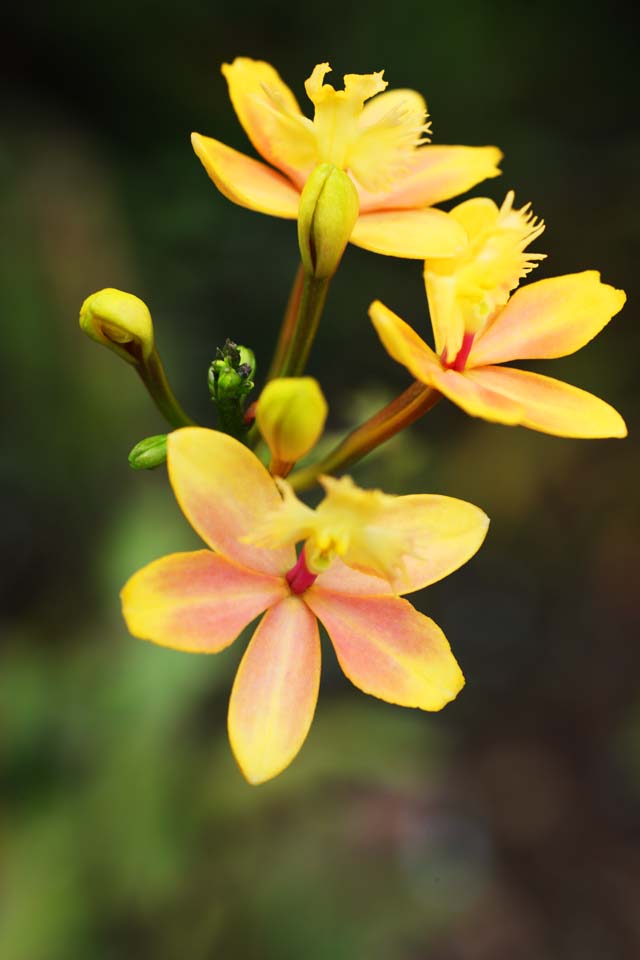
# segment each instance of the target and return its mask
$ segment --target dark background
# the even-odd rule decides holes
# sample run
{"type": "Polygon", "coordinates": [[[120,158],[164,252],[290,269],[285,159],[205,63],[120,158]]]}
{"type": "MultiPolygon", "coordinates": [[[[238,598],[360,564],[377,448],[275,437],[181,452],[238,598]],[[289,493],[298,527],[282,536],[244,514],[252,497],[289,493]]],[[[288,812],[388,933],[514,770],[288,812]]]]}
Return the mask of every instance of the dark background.
{"type": "MultiPolygon", "coordinates": [[[[206,960],[220,956],[264,960],[635,960],[640,954],[640,719],[638,623],[638,321],[636,304],[639,137],[637,124],[636,37],[621,4],[458,2],[281,5],[58,0],[57,4],[13,4],[3,26],[4,134],[0,148],[2,365],[2,664],[0,672],[3,807],[0,954],[4,960],[206,960]],[[129,369],[80,335],[76,317],[84,296],[107,285],[130,290],[148,302],[172,383],[188,411],[212,424],[206,389],[207,364],[226,335],[254,346],[265,368],[297,261],[295,226],[234,207],[217,193],[189,148],[191,129],[251,152],[229,102],[219,66],[238,54],[271,61],[307,107],[302,84],[317,62],[330,59],[337,87],[342,74],[384,68],[391,87],[414,87],[427,95],[437,143],[497,144],[505,151],[504,176],[480,189],[500,201],[511,186],[549,225],[536,248],[550,253],[536,278],[591,268],[631,295],[625,311],[579,355],[534,367],[591,390],[622,410],[632,433],[627,441],[572,441],[474,421],[446,403],[355,471],[360,482],[395,492],[443,492],[476,502],[493,518],[487,544],[468,566],[415,599],[445,630],[468,678],[466,690],[441,715],[402,710],[361,695],[340,675],[328,646],[317,718],[301,755],[280,778],[258,789],[245,785],[226,743],[225,704],[243,643],[214,658],[183,655],[130,639],[120,619],[117,591],[132,571],[157,556],[196,544],[162,474],[132,474],[125,457],[135,442],[163,425],[129,369]]],[[[377,296],[424,332],[427,321],[419,265],[348,249],[310,362],[330,401],[334,436],[408,384],[405,372],[385,355],[366,317],[367,304],[377,296]]]]}

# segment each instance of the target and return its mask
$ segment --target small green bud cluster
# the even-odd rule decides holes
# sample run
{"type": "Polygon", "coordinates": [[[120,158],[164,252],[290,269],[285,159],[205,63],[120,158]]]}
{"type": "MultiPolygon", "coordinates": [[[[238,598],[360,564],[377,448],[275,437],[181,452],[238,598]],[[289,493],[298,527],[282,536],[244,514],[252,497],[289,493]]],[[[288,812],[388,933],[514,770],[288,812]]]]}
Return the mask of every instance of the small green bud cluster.
{"type": "Polygon", "coordinates": [[[254,380],[256,365],[255,356],[252,350],[227,338],[223,347],[216,350],[216,357],[211,363],[208,373],[208,386],[211,397],[217,409],[220,429],[240,439],[244,438],[247,428],[244,416],[244,407],[247,396],[254,388],[254,380]]]}

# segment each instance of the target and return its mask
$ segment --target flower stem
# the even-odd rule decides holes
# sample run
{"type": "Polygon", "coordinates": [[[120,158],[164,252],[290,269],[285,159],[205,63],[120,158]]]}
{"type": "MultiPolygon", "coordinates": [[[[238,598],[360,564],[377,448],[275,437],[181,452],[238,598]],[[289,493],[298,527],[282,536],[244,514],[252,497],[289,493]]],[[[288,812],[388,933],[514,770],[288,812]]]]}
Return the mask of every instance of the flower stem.
{"type": "Polygon", "coordinates": [[[303,265],[300,263],[297,270],[289,297],[276,347],[267,378],[267,382],[279,376],[293,336],[299,312],[304,283],[305,274],[303,265]]]}
{"type": "Polygon", "coordinates": [[[351,432],[338,446],[319,462],[296,472],[291,475],[289,481],[294,490],[304,490],[313,485],[321,475],[333,473],[350,465],[358,460],[425,414],[441,399],[441,393],[416,380],[408,389],[373,416],[351,432]]]}
{"type": "Polygon", "coordinates": [[[317,278],[305,273],[299,309],[294,327],[289,338],[288,346],[276,376],[300,376],[304,371],[323,311],[329,287],[329,278],[317,278]]]}
{"type": "Polygon", "coordinates": [[[142,361],[136,368],[148,392],[165,419],[175,428],[192,425],[196,424],[184,411],[170,388],[162,362],[155,349],[147,360],[142,361]]]}

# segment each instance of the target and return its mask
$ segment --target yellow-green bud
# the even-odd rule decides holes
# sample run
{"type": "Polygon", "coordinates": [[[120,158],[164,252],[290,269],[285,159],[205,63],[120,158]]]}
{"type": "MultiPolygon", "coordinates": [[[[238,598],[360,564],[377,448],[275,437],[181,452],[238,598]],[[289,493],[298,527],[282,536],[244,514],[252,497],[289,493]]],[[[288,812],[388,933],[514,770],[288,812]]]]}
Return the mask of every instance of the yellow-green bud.
{"type": "Polygon", "coordinates": [[[146,304],[136,296],[113,288],[106,288],[88,297],[83,303],[80,313],[80,326],[86,334],[97,342],[110,348],[129,363],[138,364],[147,360],[154,350],[154,339],[152,319],[146,304]]]}
{"type": "Polygon", "coordinates": [[[359,215],[359,200],[357,190],[347,174],[330,163],[322,163],[316,167],[307,180],[301,195],[298,217],[298,235],[301,257],[306,273],[318,279],[329,279],[336,271],[359,215]]]}
{"type": "Polygon", "coordinates": [[[256,408],[256,421],[259,429],[270,450],[273,460],[279,464],[292,465],[309,451],[321,436],[328,411],[326,400],[316,380],[309,377],[276,379],[267,384],[260,396],[256,408]]]}
{"type": "Polygon", "coordinates": [[[161,465],[166,461],[167,455],[167,434],[162,434],[145,438],[135,445],[129,454],[128,461],[131,468],[137,470],[150,469],[154,469],[161,465]]]}

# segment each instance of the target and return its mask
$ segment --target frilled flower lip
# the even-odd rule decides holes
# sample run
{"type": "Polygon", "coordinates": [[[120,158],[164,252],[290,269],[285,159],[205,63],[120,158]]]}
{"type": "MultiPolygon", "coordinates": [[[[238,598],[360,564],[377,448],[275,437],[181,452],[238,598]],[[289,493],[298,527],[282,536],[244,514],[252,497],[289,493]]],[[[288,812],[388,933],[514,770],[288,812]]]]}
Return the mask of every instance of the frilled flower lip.
{"type": "MultiPolygon", "coordinates": [[[[360,107],[360,116],[346,116],[357,132],[350,151],[346,152],[344,162],[359,192],[360,215],[350,240],[354,244],[377,253],[415,259],[453,255],[463,249],[467,241],[464,229],[444,212],[431,209],[433,205],[463,193],[486,178],[498,176],[501,153],[496,147],[436,146],[420,143],[421,118],[426,112],[424,101],[418,93],[407,89],[379,92],[360,107]],[[393,164],[385,186],[373,188],[375,178],[366,186],[367,174],[380,154],[389,151],[403,135],[403,123],[408,129],[408,147],[404,161],[393,164]]],[[[266,164],[247,156],[211,138],[192,133],[192,146],[212,180],[225,197],[246,208],[288,219],[297,218],[300,192],[312,168],[328,156],[318,152],[316,136],[328,136],[318,112],[327,96],[318,93],[317,74],[329,65],[318,65],[306,85],[315,104],[319,130],[302,112],[293,94],[270,64],[241,57],[223,67],[232,104],[249,139],[266,164]]],[[[366,98],[386,86],[379,74],[345,76],[345,86],[366,98]]],[[[342,121],[350,106],[346,94],[327,85],[321,90],[328,90],[342,121]]]]}
{"type": "Polygon", "coordinates": [[[265,512],[277,506],[280,496],[273,480],[259,460],[238,441],[215,431],[194,427],[171,432],[168,439],[168,465],[171,484],[185,516],[211,549],[170,555],[152,563],[133,575],[121,592],[124,617],[132,635],[187,652],[216,652],[224,648],[259,615],[267,610],[244,655],[232,691],[229,713],[229,737],[238,763],[247,780],[255,784],[274,777],[290,763],[305,739],[314,714],[320,675],[320,651],[316,618],[325,625],[345,674],[359,689],[398,705],[437,711],[454,698],[465,681],[441,628],[396,594],[413,591],[452,572],[475,553],[486,535],[488,519],[477,507],[448,497],[397,497],[398,521],[417,523],[432,547],[428,557],[408,564],[401,582],[395,584],[351,568],[338,560],[301,595],[291,592],[285,576],[297,560],[293,545],[269,550],[246,542],[247,534],[265,512]]]}

